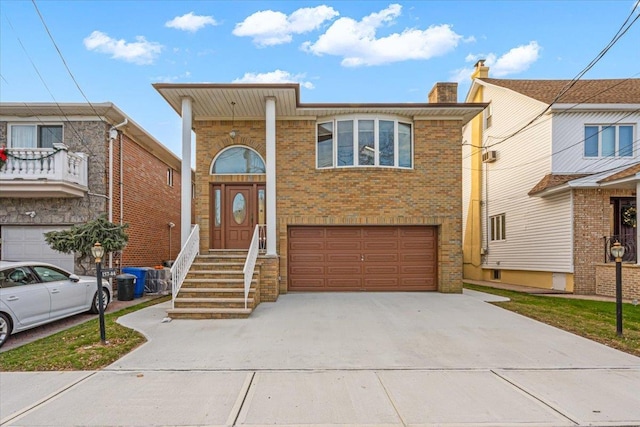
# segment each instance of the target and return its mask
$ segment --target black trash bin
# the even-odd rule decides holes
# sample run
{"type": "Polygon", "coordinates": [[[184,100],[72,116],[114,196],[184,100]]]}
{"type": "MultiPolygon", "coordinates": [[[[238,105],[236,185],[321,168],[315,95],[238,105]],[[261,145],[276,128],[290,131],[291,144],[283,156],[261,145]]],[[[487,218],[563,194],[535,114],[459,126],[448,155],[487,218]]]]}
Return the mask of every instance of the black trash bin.
{"type": "Polygon", "coordinates": [[[125,273],[117,276],[116,275],[118,300],[121,301],[130,301],[134,299],[134,292],[135,288],[136,276],[132,274],[125,273]]]}

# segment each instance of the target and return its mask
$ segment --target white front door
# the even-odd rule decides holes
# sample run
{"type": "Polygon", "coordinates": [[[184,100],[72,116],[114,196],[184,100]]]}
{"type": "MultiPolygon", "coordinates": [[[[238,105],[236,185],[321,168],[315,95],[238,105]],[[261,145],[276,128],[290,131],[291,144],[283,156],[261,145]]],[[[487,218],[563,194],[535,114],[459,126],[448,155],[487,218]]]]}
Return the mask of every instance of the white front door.
{"type": "Polygon", "coordinates": [[[73,254],[65,254],[55,251],[45,242],[44,233],[49,231],[66,229],[69,227],[59,226],[2,226],[1,230],[2,246],[1,259],[9,261],[32,261],[45,262],[53,264],[74,273],[74,258],[73,254]]]}

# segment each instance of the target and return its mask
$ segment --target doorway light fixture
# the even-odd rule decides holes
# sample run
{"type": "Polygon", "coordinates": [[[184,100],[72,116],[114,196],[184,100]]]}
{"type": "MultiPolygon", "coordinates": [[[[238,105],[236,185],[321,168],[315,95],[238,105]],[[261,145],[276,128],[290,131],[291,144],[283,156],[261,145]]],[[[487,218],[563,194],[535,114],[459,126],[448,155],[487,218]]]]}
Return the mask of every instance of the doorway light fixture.
{"type": "Polygon", "coordinates": [[[233,101],[229,104],[231,104],[232,112],[232,128],[230,132],[229,131],[229,135],[231,139],[235,139],[237,132],[234,128],[235,114],[235,107],[236,103],[233,101]]]}

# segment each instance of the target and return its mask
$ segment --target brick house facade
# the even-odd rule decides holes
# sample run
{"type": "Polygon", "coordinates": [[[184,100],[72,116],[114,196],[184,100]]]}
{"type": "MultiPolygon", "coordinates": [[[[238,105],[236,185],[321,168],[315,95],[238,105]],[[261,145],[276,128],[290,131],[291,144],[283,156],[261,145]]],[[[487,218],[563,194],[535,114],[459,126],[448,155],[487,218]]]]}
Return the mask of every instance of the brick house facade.
{"type": "Polygon", "coordinates": [[[28,152],[12,146],[10,128],[49,125],[61,128],[63,150],[54,153],[54,149],[44,148],[33,150],[39,156],[52,154],[54,158],[63,151],[72,154],[81,153],[85,160],[86,180],[82,182],[64,183],[66,179],[27,177],[21,176],[26,170],[33,172],[32,162],[10,165],[0,170],[0,227],[3,234],[2,258],[47,261],[39,256],[51,256],[53,262],[81,274],[91,270],[93,263],[78,264],[73,256],[55,253],[47,247],[41,231],[67,228],[105,215],[115,223],[128,223],[129,242],[124,250],[104,260],[112,266],[154,266],[175,257],[180,249],[180,159],[111,103],[91,104],[49,104],[1,103],[0,145],[4,145],[18,157],[28,152]],[[13,236],[20,237],[32,231],[36,250],[23,250],[13,236]],[[168,174],[173,174],[173,185],[168,185],[168,174]],[[65,184],[70,190],[59,191],[65,184]],[[168,223],[176,224],[172,229],[168,223]]]}
{"type": "MultiPolygon", "coordinates": [[[[298,84],[245,85],[241,84],[156,84],[156,89],[183,118],[183,125],[192,128],[196,135],[195,221],[200,227],[200,253],[215,254],[217,250],[230,248],[233,236],[224,228],[244,220],[243,203],[236,206],[234,201],[245,198],[232,190],[237,187],[256,188],[259,194],[266,194],[266,254],[262,259],[271,273],[260,280],[269,290],[262,300],[275,300],[277,294],[297,290],[406,290],[415,289],[459,293],[462,289],[462,259],[460,143],[462,126],[486,106],[482,104],[457,104],[456,92],[450,83],[429,95],[433,102],[417,104],[301,104],[298,84]],[[338,166],[339,156],[337,147],[328,158],[332,166],[320,165],[320,143],[337,144],[339,124],[342,120],[353,126],[375,125],[375,144],[364,148],[355,135],[353,144],[364,150],[359,153],[348,144],[353,164],[347,167],[338,166]],[[256,173],[217,173],[217,161],[237,147],[247,159],[252,156],[264,163],[256,173]],[[386,167],[382,166],[381,126],[389,126],[396,151],[386,167]],[[399,127],[409,128],[411,133],[410,164],[401,162],[399,127]],[[428,263],[431,283],[425,284],[410,271],[418,271],[428,263]],[[325,139],[319,134],[323,122],[337,133],[325,139]],[[356,276],[359,284],[348,287],[343,284],[356,276]],[[318,237],[297,237],[310,232],[318,237]],[[305,249],[306,245],[318,245],[316,250],[305,249]],[[375,154],[364,157],[365,148],[375,154]],[[332,238],[342,233],[353,237],[332,238]]],[[[183,144],[192,144],[188,138],[183,144]]]]}

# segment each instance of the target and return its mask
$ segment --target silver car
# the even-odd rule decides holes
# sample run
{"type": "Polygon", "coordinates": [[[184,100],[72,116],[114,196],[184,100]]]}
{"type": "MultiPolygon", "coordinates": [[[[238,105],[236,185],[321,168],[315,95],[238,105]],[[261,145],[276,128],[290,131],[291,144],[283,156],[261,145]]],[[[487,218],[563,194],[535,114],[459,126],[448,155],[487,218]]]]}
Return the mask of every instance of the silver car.
{"type": "MultiPolygon", "coordinates": [[[[93,313],[98,313],[99,304],[96,277],[75,275],[63,269],[48,263],[30,262],[16,262],[0,261],[0,345],[1,347],[11,334],[32,328],[70,316],[89,311],[93,313]]],[[[105,309],[111,300],[112,288],[108,281],[102,280],[103,303],[105,309]]]]}

